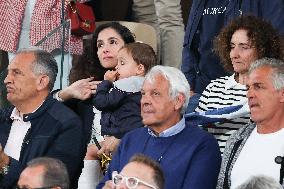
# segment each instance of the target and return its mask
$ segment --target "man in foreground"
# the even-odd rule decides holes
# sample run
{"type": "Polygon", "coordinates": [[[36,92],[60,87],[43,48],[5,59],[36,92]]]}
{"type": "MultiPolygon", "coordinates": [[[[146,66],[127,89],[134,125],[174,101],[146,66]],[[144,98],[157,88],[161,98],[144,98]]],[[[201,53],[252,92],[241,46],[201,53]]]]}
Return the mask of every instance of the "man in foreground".
{"type": "Polygon", "coordinates": [[[40,188],[61,189],[69,189],[69,178],[67,170],[65,165],[60,160],[52,158],[44,157],[39,157],[41,158],[36,158],[28,162],[27,166],[22,172],[19,179],[18,183],[18,187],[19,189],[26,188],[40,188]]]}

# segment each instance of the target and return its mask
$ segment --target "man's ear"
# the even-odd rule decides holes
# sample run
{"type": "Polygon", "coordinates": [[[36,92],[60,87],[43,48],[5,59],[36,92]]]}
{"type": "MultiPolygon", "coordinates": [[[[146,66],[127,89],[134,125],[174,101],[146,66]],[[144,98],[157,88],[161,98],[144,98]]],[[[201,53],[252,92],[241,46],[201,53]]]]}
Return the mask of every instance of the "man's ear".
{"type": "Polygon", "coordinates": [[[280,96],[280,102],[283,103],[284,103],[284,88],[283,88],[279,90],[280,96]]]}
{"type": "Polygon", "coordinates": [[[176,98],[175,101],[175,110],[180,110],[184,104],[186,100],[186,98],[184,94],[180,93],[179,93],[176,98]]]}
{"type": "Polygon", "coordinates": [[[136,75],[141,76],[145,75],[145,69],[144,65],[140,64],[138,64],[137,71],[136,70],[136,75]]]}
{"type": "Polygon", "coordinates": [[[37,88],[39,91],[43,89],[48,88],[48,85],[50,80],[48,76],[46,75],[41,75],[37,80],[37,88]]]}

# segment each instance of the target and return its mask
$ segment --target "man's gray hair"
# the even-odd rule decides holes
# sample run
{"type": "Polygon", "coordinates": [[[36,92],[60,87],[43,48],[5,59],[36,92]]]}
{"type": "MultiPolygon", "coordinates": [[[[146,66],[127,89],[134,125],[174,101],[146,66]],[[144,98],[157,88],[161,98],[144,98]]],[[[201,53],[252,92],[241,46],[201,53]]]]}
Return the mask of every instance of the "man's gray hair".
{"type": "Polygon", "coordinates": [[[264,58],[257,60],[251,64],[249,71],[249,74],[256,69],[260,68],[261,67],[269,67],[273,69],[273,73],[271,76],[271,78],[274,88],[277,90],[284,88],[284,63],[282,60],[271,58],[264,58]]]}
{"type": "Polygon", "coordinates": [[[35,60],[32,65],[32,71],[35,75],[44,74],[48,76],[49,78],[49,82],[48,87],[50,92],[52,90],[55,82],[58,71],[58,67],[56,61],[51,53],[50,53],[46,51],[35,47],[30,47],[32,48],[27,48],[21,49],[15,54],[32,53],[35,55],[35,60]]]}
{"type": "Polygon", "coordinates": [[[169,95],[173,98],[171,99],[175,99],[179,94],[180,93],[184,95],[186,100],[185,101],[181,110],[181,114],[184,114],[186,110],[189,101],[190,93],[190,87],[188,82],[184,74],[178,69],[173,67],[157,65],[158,66],[155,66],[147,73],[145,77],[145,81],[150,81],[148,82],[153,83],[154,80],[157,75],[162,75],[169,83],[169,95]]]}
{"type": "Polygon", "coordinates": [[[41,187],[61,187],[61,189],[68,189],[69,187],[69,177],[66,166],[65,165],[62,161],[59,160],[54,158],[44,157],[40,157],[34,159],[29,162],[28,161],[27,167],[31,167],[30,168],[39,166],[43,166],[44,168],[44,173],[42,176],[43,183],[42,184],[43,186],[41,187]]]}
{"type": "Polygon", "coordinates": [[[258,175],[260,176],[254,176],[250,178],[244,183],[237,187],[236,189],[283,189],[283,187],[274,179],[270,177],[262,175],[258,175]]]}

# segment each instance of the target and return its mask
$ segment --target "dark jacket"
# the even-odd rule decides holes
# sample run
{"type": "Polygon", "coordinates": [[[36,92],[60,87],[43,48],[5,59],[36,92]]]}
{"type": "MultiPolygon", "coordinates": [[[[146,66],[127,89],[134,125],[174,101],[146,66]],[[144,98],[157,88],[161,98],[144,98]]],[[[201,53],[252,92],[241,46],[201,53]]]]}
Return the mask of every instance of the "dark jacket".
{"type": "Polygon", "coordinates": [[[93,111],[92,98],[89,98],[85,100],[72,99],[65,101],[64,100],[64,104],[73,110],[81,119],[83,126],[84,137],[84,141],[86,146],[89,144],[91,137],[92,131],[92,127],[94,116],[95,115],[93,111]]]}
{"type": "Polygon", "coordinates": [[[212,42],[215,36],[220,32],[221,28],[234,18],[240,15],[240,8],[243,14],[252,14],[263,18],[271,22],[273,26],[279,30],[284,35],[284,0],[229,0],[194,0],[191,9],[186,29],[184,40],[183,59],[181,68],[191,86],[191,89],[195,92],[201,94],[210,81],[219,77],[224,76],[227,74],[224,70],[219,60],[212,50],[213,44],[212,42]],[[211,6],[215,4],[215,7],[211,6]]]}
{"type": "MultiPolygon", "coordinates": [[[[10,157],[10,165],[8,173],[3,179],[0,184],[0,188],[10,188],[16,183],[22,170],[26,167],[27,162],[37,157],[46,156],[56,158],[62,161],[67,167],[71,183],[71,188],[75,188],[82,168],[84,155],[83,153],[84,149],[82,124],[78,116],[61,103],[49,96],[48,96],[45,102],[33,113],[24,115],[24,121],[31,121],[31,126],[26,135],[23,142],[19,161],[10,157]]],[[[2,111],[0,122],[0,141],[3,147],[5,147],[10,132],[12,121],[10,117],[13,108],[10,108],[6,111],[2,111]]]]}
{"type": "Polygon", "coordinates": [[[101,122],[101,129],[102,135],[109,135],[113,136],[117,138],[121,138],[128,132],[136,128],[143,127],[140,104],[141,96],[141,91],[135,92],[127,92],[117,88],[113,86],[113,83],[107,80],[103,80],[98,86],[96,93],[93,98],[93,103],[96,108],[102,112],[101,119],[100,124],[101,122]]]}

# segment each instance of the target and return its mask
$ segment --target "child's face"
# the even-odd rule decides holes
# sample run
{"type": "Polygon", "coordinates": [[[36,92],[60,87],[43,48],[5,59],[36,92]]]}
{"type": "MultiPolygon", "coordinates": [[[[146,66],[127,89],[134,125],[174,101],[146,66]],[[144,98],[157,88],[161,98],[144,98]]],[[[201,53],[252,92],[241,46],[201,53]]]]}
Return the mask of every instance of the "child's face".
{"type": "Polygon", "coordinates": [[[116,67],[115,67],[118,74],[117,79],[117,80],[125,78],[132,76],[144,76],[144,66],[141,64],[137,64],[133,59],[132,55],[126,51],[126,49],[122,48],[118,53],[118,63],[116,67]]]}

